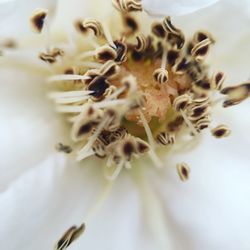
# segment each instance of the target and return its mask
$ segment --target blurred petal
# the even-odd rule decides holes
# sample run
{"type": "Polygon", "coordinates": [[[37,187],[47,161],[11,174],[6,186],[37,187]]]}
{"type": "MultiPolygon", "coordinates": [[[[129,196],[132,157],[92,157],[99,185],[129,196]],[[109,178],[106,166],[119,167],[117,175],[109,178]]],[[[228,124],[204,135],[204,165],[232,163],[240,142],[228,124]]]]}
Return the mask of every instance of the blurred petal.
{"type": "Polygon", "coordinates": [[[38,0],[34,1],[24,0],[0,0],[0,37],[19,37],[25,33],[31,33],[30,25],[29,22],[29,18],[34,10],[40,8],[44,8],[49,9],[50,13],[54,12],[56,6],[57,0],[38,0]]]}
{"type": "Polygon", "coordinates": [[[63,129],[60,125],[60,119],[55,114],[46,97],[43,77],[31,72],[24,72],[21,70],[11,70],[1,69],[0,73],[2,81],[0,95],[0,115],[1,119],[0,128],[0,136],[1,140],[0,149],[1,154],[0,163],[0,169],[1,173],[0,182],[0,192],[13,180],[25,171],[42,160],[47,157],[48,153],[53,151],[55,143],[62,139],[63,129]]]}
{"type": "Polygon", "coordinates": [[[182,249],[197,250],[202,249],[206,250],[213,249],[248,249],[250,245],[249,234],[250,226],[249,222],[250,218],[249,212],[250,208],[250,201],[248,197],[250,190],[249,180],[250,178],[250,170],[249,165],[250,159],[249,152],[250,140],[246,133],[250,126],[250,117],[246,115],[249,108],[249,101],[241,106],[232,108],[226,115],[219,114],[216,120],[220,120],[224,124],[228,124],[232,129],[232,135],[224,140],[216,139],[207,134],[200,145],[195,150],[184,155],[175,156],[167,165],[174,167],[169,169],[164,177],[159,176],[151,177],[151,180],[155,180],[154,184],[157,188],[160,197],[161,197],[167,211],[171,210],[171,214],[175,219],[181,229],[183,234],[182,249]],[[191,173],[190,178],[186,183],[181,183],[176,172],[175,165],[178,156],[179,161],[184,160],[191,166],[191,173]]]}
{"type": "MultiPolygon", "coordinates": [[[[12,184],[10,188],[0,195],[0,203],[1,225],[0,231],[1,239],[1,248],[11,250],[35,250],[52,249],[56,240],[60,238],[64,231],[74,224],[86,223],[86,231],[83,236],[73,243],[71,249],[81,249],[85,248],[94,249],[126,250],[127,249],[134,250],[141,249],[150,250],[155,247],[159,246],[153,235],[149,234],[147,227],[147,218],[143,212],[145,209],[144,205],[141,205],[140,194],[137,190],[137,186],[128,175],[123,175],[114,183],[106,183],[103,178],[102,172],[95,162],[91,161],[85,161],[83,165],[72,165],[62,157],[55,155],[50,157],[37,166],[35,166],[12,184]]],[[[156,219],[157,214],[153,211],[151,219],[156,219]]]]}
{"type": "Polygon", "coordinates": [[[216,41],[215,45],[212,48],[208,58],[211,68],[211,73],[214,70],[220,70],[224,71],[227,77],[226,81],[230,83],[236,83],[240,81],[246,81],[249,77],[248,56],[249,44],[250,35],[249,30],[249,24],[250,20],[249,9],[250,2],[247,0],[243,0],[238,2],[223,0],[218,2],[218,3],[207,8],[194,13],[190,16],[181,16],[174,18],[174,22],[177,26],[184,30],[188,39],[196,30],[206,30],[212,34],[216,41]],[[241,14],[236,16],[236,12],[241,14]]]}
{"type": "Polygon", "coordinates": [[[96,172],[97,169],[88,161],[88,165],[81,167],[73,166],[66,162],[64,157],[57,155],[52,155],[37,166],[35,166],[12,184],[10,188],[0,195],[1,225],[0,231],[1,239],[1,248],[10,250],[21,249],[26,250],[53,249],[54,243],[66,229],[75,224],[83,222],[83,217],[91,207],[103,186],[103,179],[101,173],[96,172]]]}
{"type": "Polygon", "coordinates": [[[150,13],[150,14],[158,16],[175,15],[183,15],[195,12],[196,11],[209,6],[217,2],[219,0],[188,0],[190,1],[182,0],[153,0],[155,1],[149,0],[142,0],[142,2],[144,9],[150,13]]]}

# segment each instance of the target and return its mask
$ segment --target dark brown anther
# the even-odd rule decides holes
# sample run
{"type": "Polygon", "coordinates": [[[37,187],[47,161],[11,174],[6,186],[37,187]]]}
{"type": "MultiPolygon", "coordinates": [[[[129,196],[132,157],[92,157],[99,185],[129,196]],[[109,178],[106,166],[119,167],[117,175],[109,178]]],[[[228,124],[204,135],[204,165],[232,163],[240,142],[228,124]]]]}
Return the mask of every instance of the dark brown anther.
{"type": "Polygon", "coordinates": [[[110,46],[109,45],[105,45],[97,49],[96,50],[96,56],[95,56],[98,61],[101,62],[105,62],[111,60],[115,60],[117,56],[116,50],[110,46]]]}
{"type": "Polygon", "coordinates": [[[220,125],[211,130],[212,135],[217,138],[221,138],[226,137],[230,135],[231,131],[226,125],[220,125]]]}
{"type": "Polygon", "coordinates": [[[187,107],[190,101],[191,100],[189,95],[187,94],[183,94],[183,95],[176,97],[173,103],[173,107],[175,111],[179,112],[181,110],[185,110],[187,107]]]}
{"type": "Polygon", "coordinates": [[[145,35],[139,34],[141,35],[136,36],[137,44],[135,47],[135,50],[139,52],[144,52],[148,47],[148,41],[147,37],[143,36],[145,35]]]}
{"type": "Polygon", "coordinates": [[[83,224],[79,227],[73,226],[67,230],[61,238],[57,243],[55,247],[55,250],[64,250],[68,248],[71,244],[72,243],[76,240],[82,235],[85,230],[85,224],[83,224]]]}
{"type": "Polygon", "coordinates": [[[150,147],[148,143],[139,138],[136,138],[136,150],[138,154],[143,154],[149,151],[150,147]]]}
{"type": "Polygon", "coordinates": [[[77,135],[79,137],[90,133],[92,130],[95,124],[91,121],[87,123],[82,125],[79,129],[77,135]]]}
{"type": "Polygon", "coordinates": [[[105,78],[101,76],[97,76],[91,81],[88,87],[89,92],[90,91],[93,91],[92,95],[91,93],[90,95],[96,99],[99,99],[103,97],[103,95],[108,87],[110,86],[106,79],[107,78],[105,78]]]}
{"type": "Polygon", "coordinates": [[[161,144],[165,146],[168,145],[174,144],[175,142],[175,138],[174,134],[171,134],[164,131],[164,132],[159,133],[156,137],[156,141],[161,144]]]}
{"type": "Polygon", "coordinates": [[[177,168],[178,174],[182,182],[183,181],[187,181],[189,179],[190,171],[190,167],[185,163],[179,163],[178,165],[177,163],[177,168]]]}
{"type": "Polygon", "coordinates": [[[208,38],[204,40],[203,40],[195,45],[194,46],[191,51],[191,55],[195,58],[196,61],[200,61],[203,60],[208,53],[210,45],[212,44],[212,41],[208,38]]]}
{"type": "Polygon", "coordinates": [[[127,44],[122,41],[118,40],[117,39],[114,43],[116,46],[116,58],[114,60],[119,63],[122,63],[126,61],[127,59],[127,53],[128,49],[127,44]]]}
{"type": "Polygon", "coordinates": [[[31,25],[34,32],[41,33],[44,26],[45,18],[47,17],[48,11],[48,10],[43,9],[39,9],[37,10],[33,13],[33,14],[30,19],[31,25]]]}
{"type": "Polygon", "coordinates": [[[100,22],[94,19],[90,18],[86,18],[83,22],[82,24],[84,28],[88,30],[88,29],[93,31],[94,35],[98,37],[102,36],[103,34],[103,30],[102,26],[100,22]]]}
{"type": "Polygon", "coordinates": [[[196,44],[201,42],[207,39],[211,39],[210,40],[213,44],[215,41],[213,37],[208,32],[202,31],[197,31],[194,35],[193,42],[196,44]]]}
{"type": "Polygon", "coordinates": [[[182,125],[184,124],[184,120],[182,116],[177,116],[174,120],[168,123],[167,128],[170,132],[174,132],[179,130],[182,125]]]}
{"type": "Polygon", "coordinates": [[[225,88],[221,90],[221,94],[227,95],[227,100],[223,102],[223,107],[227,107],[239,104],[250,96],[250,83],[248,82],[236,86],[228,87],[225,88]]]}
{"type": "Polygon", "coordinates": [[[70,146],[62,144],[63,143],[58,143],[55,147],[58,152],[62,152],[68,154],[70,154],[72,152],[72,148],[70,146]]]}
{"type": "Polygon", "coordinates": [[[156,36],[160,38],[165,38],[166,36],[166,32],[162,24],[163,23],[157,22],[156,22],[152,24],[152,33],[156,36]]]}
{"type": "Polygon", "coordinates": [[[45,62],[52,64],[56,62],[57,61],[57,57],[62,56],[64,56],[64,51],[58,48],[54,48],[54,49],[47,53],[41,53],[39,54],[39,58],[45,62]]]}
{"type": "Polygon", "coordinates": [[[111,61],[108,61],[104,64],[102,66],[99,71],[101,76],[108,78],[110,78],[115,77],[119,72],[120,68],[113,60],[109,60],[111,61]]]}
{"type": "Polygon", "coordinates": [[[209,116],[204,116],[206,117],[203,117],[196,121],[195,122],[194,124],[196,129],[199,131],[203,130],[204,129],[208,128],[211,122],[211,120],[209,116]]]}
{"type": "Polygon", "coordinates": [[[127,161],[130,161],[133,153],[135,153],[135,147],[133,143],[133,141],[128,140],[124,142],[122,149],[124,155],[127,161]]]}
{"type": "Polygon", "coordinates": [[[211,84],[209,80],[207,79],[201,79],[203,80],[194,81],[192,85],[192,87],[193,91],[199,93],[199,94],[202,93],[207,93],[211,88],[211,84]]]}
{"type": "Polygon", "coordinates": [[[154,79],[157,83],[162,84],[166,83],[168,80],[168,71],[165,69],[163,68],[159,68],[155,70],[153,74],[154,79]]]}
{"type": "Polygon", "coordinates": [[[168,33],[166,37],[166,41],[174,48],[178,49],[179,50],[183,47],[185,42],[185,38],[183,34],[182,33],[178,34],[168,33]]]}
{"type": "Polygon", "coordinates": [[[124,25],[128,30],[128,34],[132,34],[138,31],[139,27],[139,25],[134,17],[130,15],[127,14],[123,16],[123,21],[124,25]]]}
{"type": "Polygon", "coordinates": [[[171,66],[175,65],[176,61],[178,58],[180,53],[178,52],[180,51],[174,50],[170,50],[169,52],[168,50],[167,57],[167,61],[170,66],[171,66]]]}
{"type": "Polygon", "coordinates": [[[182,58],[181,60],[177,60],[174,66],[173,65],[173,69],[174,73],[179,75],[183,74],[188,70],[189,64],[189,63],[186,58],[182,58]]]}
{"type": "Polygon", "coordinates": [[[85,26],[84,28],[83,21],[84,20],[77,20],[74,25],[75,25],[76,30],[80,33],[82,34],[86,34],[88,30],[85,26]]]}
{"type": "Polygon", "coordinates": [[[213,89],[220,90],[218,91],[222,90],[223,85],[225,78],[225,76],[223,72],[219,72],[215,74],[212,79],[212,85],[213,89]]]}

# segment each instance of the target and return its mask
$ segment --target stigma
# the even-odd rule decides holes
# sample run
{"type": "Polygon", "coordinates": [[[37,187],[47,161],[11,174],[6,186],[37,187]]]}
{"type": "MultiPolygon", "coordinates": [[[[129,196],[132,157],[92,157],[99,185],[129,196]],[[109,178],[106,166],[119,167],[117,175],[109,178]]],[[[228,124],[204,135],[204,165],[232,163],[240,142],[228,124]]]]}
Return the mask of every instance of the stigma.
{"type": "MultiPolygon", "coordinates": [[[[115,21],[118,13],[119,19],[114,26],[108,24],[107,20],[98,20],[90,18],[75,21],[72,25],[75,33],[74,39],[70,39],[69,44],[63,47],[50,45],[38,55],[39,59],[50,66],[52,74],[48,79],[48,96],[55,104],[55,110],[65,116],[65,120],[70,125],[72,145],[58,144],[58,150],[73,155],[78,162],[90,157],[96,157],[102,160],[107,170],[106,179],[115,180],[123,169],[131,169],[136,161],[148,156],[154,166],[161,168],[163,164],[159,152],[164,152],[178,146],[186,138],[185,143],[189,143],[199,138],[203,130],[209,129],[215,138],[223,138],[229,136],[231,131],[226,125],[215,122],[212,115],[214,107],[218,102],[217,95],[226,95],[221,106],[226,107],[238,104],[249,97],[250,89],[249,83],[224,88],[225,74],[219,71],[211,75],[205,60],[215,41],[211,34],[205,31],[198,31],[190,37],[185,37],[184,32],[173,24],[171,18],[167,16],[159,21],[147,15],[139,0],[113,0],[115,21]]],[[[43,33],[46,28],[46,18],[49,13],[45,10],[40,10],[35,12],[31,19],[34,30],[39,33],[43,33]]],[[[181,180],[186,180],[189,175],[189,166],[185,163],[179,163],[177,168],[181,180]]]]}

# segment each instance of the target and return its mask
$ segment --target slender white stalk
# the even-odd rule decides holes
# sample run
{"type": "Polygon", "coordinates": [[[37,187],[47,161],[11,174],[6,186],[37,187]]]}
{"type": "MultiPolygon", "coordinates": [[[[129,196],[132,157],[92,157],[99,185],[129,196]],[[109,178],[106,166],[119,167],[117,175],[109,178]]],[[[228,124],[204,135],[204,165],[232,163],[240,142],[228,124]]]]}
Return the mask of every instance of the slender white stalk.
{"type": "Polygon", "coordinates": [[[105,108],[114,106],[128,104],[128,100],[126,99],[119,99],[117,100],[109,100],[107,101],[105,100],[101,102],[95,103],[92,105],[96,108],[105,108]]]}
{"type": "Polygon", "coordinates": [[[92,91],[84,91],[80,90],[82,91],[71,91],[57,92],[53,92],[49,93],[48,97],[49,96],[51,98],[64,98],[79,97],[83,97],[88,95],[94,92],[92,91]]]}
{"type": "Polygon", "coordinates": [[[183,110],[180,110],[180,112],[185,122],[195,136],[198,136],[199,135],[197,131],[191,122],[188,118],[183,110]]]}
{"type": "Polygon", "coordinates": [[[118,176],[122,170],[123,168],[124,163],[122,160],[116,167],[114,171],[111,176],[107,175],[105,176],[107,180],[108,179],[110,181],[114,181],[118,176]]]}
{"type": "Polygon", "coordinates": [[[154,163],[156,167],[161,168],[163,165],[161,161],[158,157],[155,151],[155,144],[153,136],[150,128],[141,110],[139,110],[140,118],[143,124],[145,131],[147,135],[150,146],[150,149],[148,153],[151,159],[154,163]]]}
{"type": "Polygon", "coordinates": [[[93,144],[96,140],[110,118],[108,117],[106,117],[98,126],[96,130],[92,136],[89,139],[86,145],[78,152],[78,156],[77,156],[76,160],[79,161],[83,160],[91,149],[93,145],[93,144]]]}
{"type": "Polygon", "coordinates": [[[77,80],[86,80],[90,79],[90,77],[82,75],[72,74],[64,74],[60,75],[56,75],[52,76],[47,79],[47,82],[50,83],[58,81],[62,81],[77,80]]]}
{"type": "Polygon", "coordinates": [[[122,93],[126,90],[126,88],[128,87],[124,86],[118,89],[112,94],[105,99],[106,100],[111,100],[116,98],[122,93]]]}
{"type": "Polygon", "coordinates": [[[105,22],[104,20],[102,23],[102,24],[104,35],[106,39],[110,46],[113,46],[111,47],[116,48],[116,46],[113,41],[113,39],[106,23],[105,22]]]}

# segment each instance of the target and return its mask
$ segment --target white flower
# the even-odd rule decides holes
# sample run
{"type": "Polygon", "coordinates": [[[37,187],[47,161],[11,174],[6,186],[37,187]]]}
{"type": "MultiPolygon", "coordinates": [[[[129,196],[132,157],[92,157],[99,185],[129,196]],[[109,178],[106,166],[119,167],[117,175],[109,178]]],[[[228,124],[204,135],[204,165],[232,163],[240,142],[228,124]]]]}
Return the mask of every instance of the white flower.
{"type": "MultiPolygon", "coordinates": [[[[216,111],[216,122],[225,123],[232,129],[232,135],[224,140],[216,140],[206,131],[202,141],[193,151],[184,151],[168,156],[163,169],[156,169],[150,161],[149,165],[145,160],[138,161],[131,171],[123,171],[114,182],[106,181],[101,166],[103,162],[89,158],[79,163],[63,155],[56,153],[53,146],[61,140],[65,143],[70,143],[69,132],[64,119],[55,114],[53,104],[46,100],[47,88],[45,81],[46,67],[36,59],[37,53],[44,50],[44,36],[38,34],[36,38],[18,40],[21,48],[28,44],[32,53],[9,51],[5,60],[6,52],[3,48],[3,62],[1,62],[0,111],[1,120],[0,129],[1,142],[0,147],[1,156],[0,161],[1,176],[0,183],[0,210],[1,214],[0,243],[1,249],[16,250],[52,249],[55,242],[72,225],[86,223],[86,231],[69,249],[147,249],[183,249],[200,250],[249,249],[250,241],[248,236],[250,221],[249,211],[250,203],[248,196],[250,190],[249,151],[250,140],[248,134],[250,122],[249,111],[249,101],[244,102],[238,106],[216,111]],[[191,168],[191,174],[188,182],[181,183],[176,172],[175,164],[183,160],[187,161],[191,168]]],[[[248,1],[242,1],[236,4],[226,1],[221,1],[214,5],[189,15],[175,18],[176,27],[182,27],[187,35],[201,28],[212,32],[217,42],[213,49],[209,58],[212,70],[221,70],[226,73],[228,84],[246,81],[249,77],[248,55],[249,45],[248,22],[249,24],[248,1]]],[[[94,8],[79,1],[60,1],[52,32],[56,32],[56,39],[61,36],[61,31],[71,34],[71,22],[86,16],[104,18],[109,1],[97,1],[94,8]]],[[[23,22],[21,17],[9,26],[16,28],[14,33],[3,32],[1,37],[16,35],[19,25],[23,22]]],[[[43,5],[33,7],[47,7],[43,5]]]]}

